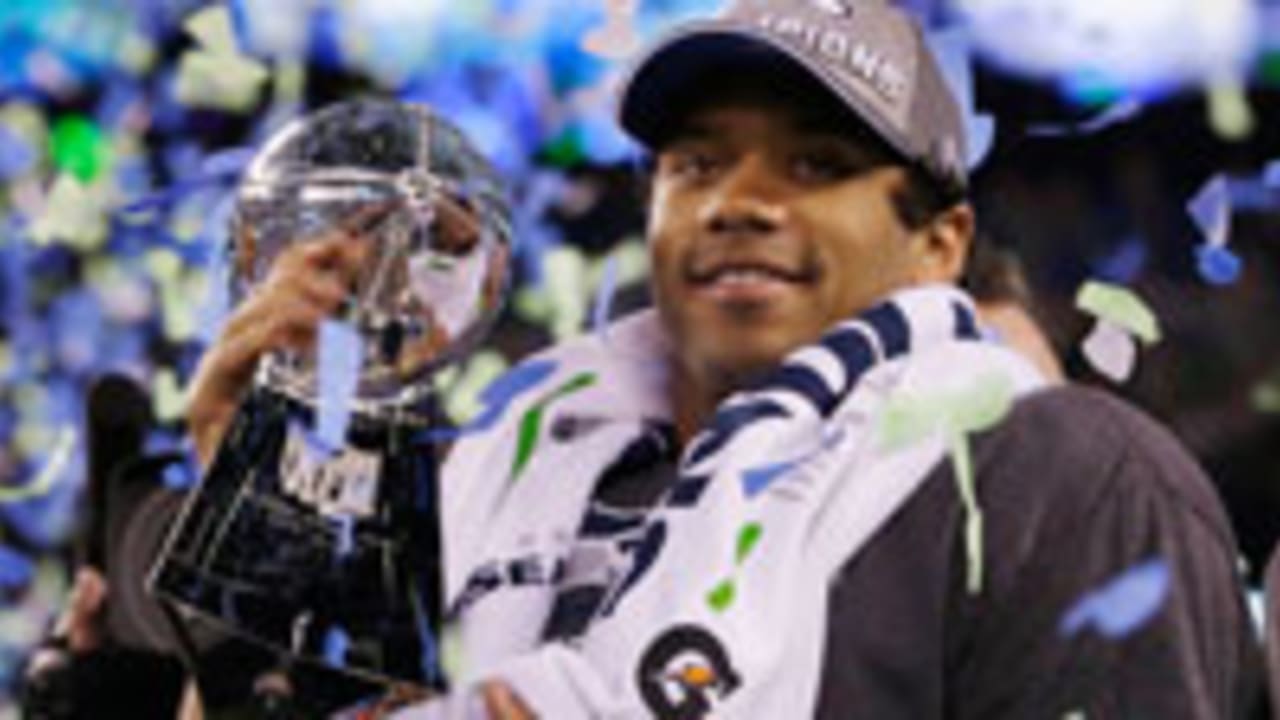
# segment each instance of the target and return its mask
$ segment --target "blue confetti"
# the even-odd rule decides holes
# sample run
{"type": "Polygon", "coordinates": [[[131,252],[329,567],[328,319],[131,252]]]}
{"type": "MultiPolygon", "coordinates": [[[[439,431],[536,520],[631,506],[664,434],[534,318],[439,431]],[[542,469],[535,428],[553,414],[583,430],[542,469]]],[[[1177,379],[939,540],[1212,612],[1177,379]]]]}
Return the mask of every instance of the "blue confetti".
{"type": "Polygon", "coordinates": [[[25,554],[19,552],[6,545],[0,545],[0,590],[10,590],[19,589],[26,586],[34,573],[34,566],[32,560],[25,554]]]}
{"type": "Polygon", "coordinates": [[[1212,285],[1223,286],[1234,284],[1240,278],[1243,263],[1239,257],[1226,247],[1211,245],[1202,245],[1196,248],[1197,264],[1198,271],[1204,280],[1212,285]]]}
{"type": "Polygon", "coordinates": [[[174,490],[183,491],[191,488],[195,482],[195,476],[190,468],[179,462],[173,462],[166,466],[162,474],[162,480],[165,487],[174,490]]]}
{"type": "Polygon", "coordinates": [[[330,627],[325,636],[323,647],[323,654],[325,662],[332,667],[343,668],[347,665],[346,657],[350,644],[350,639],[347,633],[339,627],[330,627]]]}
{"type": "Polygon", "coordinates": [[[1120,285],[1129,285],[1134,281],[1146,266],[1148,255],[1148,248],[1146,243],[1141,237],[1131,236],[1126,238],[1111,252],[1096,263],[1094,269],[1094,276],[1109,283],[1120,285]]]}
{"type": "Polygon", "coordinates": [[[607,342],[607,328],[612,312],[613,301],[616,294],[618,278],[618,255],[611,255],[605,263],[597,290],[592,312],[594,333],[603,342],[607,342]]]}
{"type": "Polygon", "coordinates": [[[619,127],[615,120],[608,113],[602,111],[585,116],[577,125],[584,153],[595,163],[602,165],[614,165],[624,163],[642,156],[641,149],[619,127]]]}
{"type": "MultiPolygon", "coordinates": [[[[173,205],[196,192],[219,185],[238,176],[247,166],[256,150],[252,148],[234,148],[212,154],[200,161],[200,171],[193,176],[176,182],[168,187],[159,189],[136,199],[120,207],[116,212],[125,215],[142,214],[173,205]]],[[[178,153],[179,160],[173,160],[171,164],[180,164],[194,160],[194,155],[187,153],[178,153]]]]}
{"type": "Polygon", "coordinates": [[[1280,189],[1280,160],[1274,160],[1269,163],[1264,170],[1263,177],[1264,185],[1269,188],[1276,189],[1280,189]]]}
{"type": "Polygon", "coordinates": [[[253,158],[258,149],[251,147],[238,147],[220,151],[209,155],[201,163],[199,175],[202,179],[213,180],[238,175],[246,168],[253,158]]]}
{"type": "Polygon", "coordinates": [[[1188,211],[1205,238],[1207,244],[1225,247],[1229,235],[1231,215],[1231,198],[1225,176],[1217,175],[1210,179],[1187,205],[1188,211]]]}
{"type": "Polygon", "coordinates": [[[334,518],[336,534],[335,553],[338,558],[344,558],[349,556],[354,549],[355,542],[354,535],[355,519],[350,515],[340,515],[334,518]]]}
{"type": "Polygon", "coordinates": [[[331,452],[345,446],[353,399],[357,385],[363,357],[362,339],[359,333],[349,325],[333,320],[324,320],[319,327],[316,381],[319,394],[316,412],[315,440],[331,452]]]}
{"type": "Polygon", "coordinates": [[[29,144],[25,142],[6,127],[0,124],[0,181],[8,181],[27,173],[34,167],[36,160],[36,154],[29,144]]]}
{"type": "Polygon", "coordinates": [[[436,637],[430,626],[420,598],[417,593],[412,593],[413,607],[413,615],[422,649],[420,661],[425,678],[430,681],[438,678],[440,670],[440,652],[436,642],[436,637]]]}
{"type": "Polygon", "coordinates": [[[1059,633],[1064,637],[1072,637],[1090,625],[1108,639],[1121,639],[1133,633],[1151,620],[1164,605],[1169,593],[1171,572],[1167,563],[1159,558],[1146,561],[1128,570],[1082,598],[1064,615],[1059,626],[1059,633]]]}
{"type": "Polygon", "coordinates": [[[1144,109],[1144,104],[1136,98],[1125,98],[1110,105],[1099,113],[1077,125],[1050,124],[1035,124],[1027,128],[1027,134],[1034,137],[1058,137],[1072,135],[1085,135],[1097,133],[1109,128],[1129,121],[1141,114],[1144,109]]]}

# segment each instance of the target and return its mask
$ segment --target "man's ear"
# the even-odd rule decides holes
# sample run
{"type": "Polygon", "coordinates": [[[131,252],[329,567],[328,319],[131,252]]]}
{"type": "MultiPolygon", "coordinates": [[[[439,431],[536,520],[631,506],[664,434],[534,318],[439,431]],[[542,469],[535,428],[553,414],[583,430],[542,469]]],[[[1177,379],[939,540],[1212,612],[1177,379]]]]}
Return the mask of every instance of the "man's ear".
{"type": "Polygon", "coordinates": [[[972,206],[967,203],[959,203],[939,213],[915,233],[914,243],[917,256],[915,264],[916,274],[915,280],[921,283],[958,282],[963,273],[976,230],[976,221],[972,206]]]}

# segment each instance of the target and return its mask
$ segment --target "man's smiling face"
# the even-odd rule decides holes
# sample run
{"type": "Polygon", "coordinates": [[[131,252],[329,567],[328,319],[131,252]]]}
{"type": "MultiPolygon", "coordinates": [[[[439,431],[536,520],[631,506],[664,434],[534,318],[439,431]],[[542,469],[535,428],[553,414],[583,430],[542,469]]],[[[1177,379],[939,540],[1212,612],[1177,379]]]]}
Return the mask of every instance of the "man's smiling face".
{"type": "Polygon", "coordinates": [[[929,280],[929,243],[923,231],[908,230],[895,211],[894,195],[906,181],[906,171],[892,153],[819,88],[775,83],[746,78],[710,90],[707,98],[690,106],[658,149],[649,224],[655,301],[671,336],[683,373],[717,385],[738,386],[773,366],[789,352],[816,339],[834,323],[867,308],[894,289],[929,280]]]}

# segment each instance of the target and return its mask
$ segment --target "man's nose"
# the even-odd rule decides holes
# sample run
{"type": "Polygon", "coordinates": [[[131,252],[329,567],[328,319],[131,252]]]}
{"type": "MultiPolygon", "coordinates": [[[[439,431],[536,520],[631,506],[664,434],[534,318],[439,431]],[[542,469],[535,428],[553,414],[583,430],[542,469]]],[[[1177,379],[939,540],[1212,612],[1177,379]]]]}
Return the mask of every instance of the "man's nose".
{"type": "Polygon", "coordinates": [[[700,219],[704,228],[714,233],[740,233],[769,234],[780,228],[785,221],[786,209],[781,180],[761,156],[752,155],[741,158],[725,171],[700,212],[700,219]]]}

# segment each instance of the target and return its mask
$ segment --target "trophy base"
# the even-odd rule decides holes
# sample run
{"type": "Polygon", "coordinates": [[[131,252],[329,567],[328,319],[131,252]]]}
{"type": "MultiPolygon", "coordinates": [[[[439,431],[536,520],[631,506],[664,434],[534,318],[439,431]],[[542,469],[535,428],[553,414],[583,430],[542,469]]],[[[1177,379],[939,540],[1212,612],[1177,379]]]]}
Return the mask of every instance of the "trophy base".
{"type": "Polygon", "coordinates": [[[151,585],[155,593],[190,609],[238,635],[286,655],[381,684],[444,689],[438,646],[440,579],[439,532],[432,446],[415,442],[423,428],[353,417],[347,447],[332,457],[310,446],[306,435],[313,419],[308,408],[266,389],[256,389],[242,406],[208,474],[191,494],[152,572],[151,585]]]}

